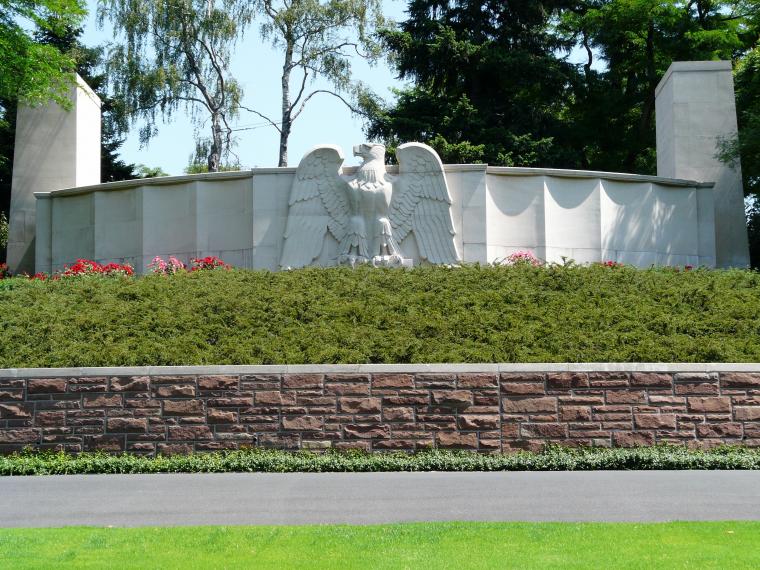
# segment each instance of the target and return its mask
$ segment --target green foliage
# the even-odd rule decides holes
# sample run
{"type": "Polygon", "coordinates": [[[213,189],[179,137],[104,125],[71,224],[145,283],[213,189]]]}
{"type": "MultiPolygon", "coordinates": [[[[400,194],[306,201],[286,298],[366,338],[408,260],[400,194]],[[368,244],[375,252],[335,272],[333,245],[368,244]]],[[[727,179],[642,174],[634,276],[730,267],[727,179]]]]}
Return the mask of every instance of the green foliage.
{"type": "MultiPolygon", "coordinates": [[[[735,71],[735,83],[739,129],[739,135],[737,139],[723,141],[722,152],[722,158],[727,162],[735,164],[740,160],[741,164],[745,194],[760,195],[760,47],[756,47],[737,64],[735,71]]],[[[753,252],[760,257],[760,246],[754,246],[753,252]]]]}
{"type": "Polygon", "coordinates": [[[130,454],[84,453],[73,455],[62,452],[29,452],[0,455],[0,476],[41,475],[165,473],[258,472],[381,472],[474,471],[583,471],[606,470],[760,470],[760,448],[724,447],[705,451],[688,449],[684,446],[664,446],[629,448],[567,448],[551,446],[538,453],[522,452],[510,454],[479,454],[475,452],[435,450],[414,453],[393,452],[371,454],[360,451],[314,453],[305,451],[295,452],[261,449],[255,449],[209,453],[150,457],[130,454]]]}
{"type": "Polygon", "coordinates": [[[170,176],[160,167],[153,167],[147,166],[143,164],[138,164],[136,167],[137,170],[135,178],[148,178],[170,176]]]}
{"type": "Polygon", "coordinates": [[[197,126],[209,124],[207,161],[209,170],[216,171],[222,159],[227,156],[233,143],[229,121],[237,115],[243,91],[230,73],[229,66],[231,51],[239,35],[251,16],[249,2],[241,0],[221,0],[217,2],[202,0],[100,0],[98,14],[101,22],[108,17],[122,42],[112,46],[108,55],[107,74],[114,97],[123,107],[123,121],[117,125],[119,132],[126,132],[130,122],[145,119],[145,125],[140,131],[141,142],[147,142],[156,134],[158,118],[168,119],[180,108],[188,110],[197,126]]]}
{"type": "MultiPolygon", "coordinates": [[[[210,150],[210,144],[208,140],[200,140],[196,142],[196,148],[193,154],[189,157],[188,165],[185,169],[185,174],[192,174],[205,173],[209,172],[208,162],[206,158],[209,154],[210,150]]],[[[240,166],[236,156],[233,160],[220,164],[217,169],[218,172],[239,171],[240,166]]]]}
{"type": "Polygon", "coordinates": [[[0,86],[0,100],[15,100],[20,98],[32,104],[40,104],[52,99],[64,105],[68,105],[66,94],[72,85],[72,75],[75,60],[52,45],[36,42],[27,30],[46,30],[59,33],[68,26],[75,26],[81,22],[86,12],[82,0],[46,0],[35,2],[20,0],[0,0],[0,86]]]}
{"type": "Polygon", "coordinates": [[[0,252],[7,247],[8,239],[8,231],[9,229],[8,220],[4,212],[0,211],[0,252]]]}
{"type": "MultiPolygon", "coordinates": [[[[396,99],[390,106],[371,100],[363,102],[370,119],[367,128],[368,136],[383,139],[390,147],[413,139],[431,144],[446,162],[477,161],[495,165],[559,167],[654,174],[656,167],[655,150],[654,89],[673,60],[740,59],[758,43],[758,2],[663,0],[555,0],[523,3],[470,0],[408,0],[408,18],[395,30],[386,30],[382,35],[387,52],[400,77],[412,81],[412,85],[396,93],[396,99]],[[569,64],[566,56],[575,47],[588,55],[585,63],[569,64]]],[[[748,63],[746,81],[757,81],[748,63]]],[[[750,130],[744,140],[756,141],[750,130]]]]}
{"type": "Polygon", "coordinates": [[[505,362],[760,362],[760,274],[746,270],[727,271],[615,268],[571,265],[535,268],[522,264],[512,267],[417,268],[412,270],[316,268],[276,273],[244,270],[214,271],[125,279],[30,282],[22,278],[0,281],[0,368],[72,366],[345,363],[505,362]]]}
{"type": "Polygon", "coordinates": [[[568,128],[560,112],[571,95],[569,88],[576,70],[554,54],[564,43],[549,26],[567,3],[563,0],[514,3],[461,0],[443,3],[436,0],[413,0],[408,3],[408,19],[400,24],[400,29],[384,30],[381,37],[400,78],[413,81],[413,86],[398,92],[395,104],[387,108],[370,102],[364,109],[371,116],[367,132],[370,138],[380,138],[390,146],[415,139],[433,145],[445,162],[485,162],[498,165],[536,166],[549,161],[556,167],[575,164],[574,148],[551,143],[568,128]]]}

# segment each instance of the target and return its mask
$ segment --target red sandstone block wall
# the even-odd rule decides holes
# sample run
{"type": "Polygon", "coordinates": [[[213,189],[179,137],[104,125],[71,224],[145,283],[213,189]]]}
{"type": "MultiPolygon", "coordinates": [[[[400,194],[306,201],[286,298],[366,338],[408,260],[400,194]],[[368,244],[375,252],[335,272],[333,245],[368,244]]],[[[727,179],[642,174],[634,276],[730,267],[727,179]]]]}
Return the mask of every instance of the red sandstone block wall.
{"type": "Polygon", "coordinates": [[[488,452],[541,448],[545,443],[594,446],[633,446],[668,442],[703,447],[725,444],[760,446],[760,373],[669,373],[586,372],[575,373],[429,374],[310,374],[135,376],[52,378],[0,378],[0,453],[30,448],[45,449],[127,451],[141,453],[183,453],[255,446],[294,449],[359,448],[369,450],[416,450],[432,447],[469,449],[488,452]]]}

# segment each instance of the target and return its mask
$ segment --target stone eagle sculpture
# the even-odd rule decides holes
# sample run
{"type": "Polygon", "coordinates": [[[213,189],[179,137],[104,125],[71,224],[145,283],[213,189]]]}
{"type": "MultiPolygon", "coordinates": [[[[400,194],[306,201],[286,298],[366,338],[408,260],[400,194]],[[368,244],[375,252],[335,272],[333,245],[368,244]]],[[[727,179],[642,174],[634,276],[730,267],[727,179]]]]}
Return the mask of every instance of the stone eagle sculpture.
{"type": "Polygon", "coordinates": [[[354,155],[364,159],[353,177],[341,176],[341,169],[344,159],[341,148],[331,145],[319,146],[307,153],[298,166],[292,187],[280,266],[284,268],[298,268],[310,265],[320,256],[328,231],[338,243],[337,264],[371,263],[376,266],[408,266],[412,263],[399,246],[410,233],[414,236],[420,259],[435,264],[453,264],[460,261],[454,242],[455,233],[451,213],[451,199],[440,158],[432,148],[420,143],[407,143],[398,147],[396,154],[399,165],[398,177],[387,173],[385,165],[385,146],[367,143],[353,147],[354,155]]]}

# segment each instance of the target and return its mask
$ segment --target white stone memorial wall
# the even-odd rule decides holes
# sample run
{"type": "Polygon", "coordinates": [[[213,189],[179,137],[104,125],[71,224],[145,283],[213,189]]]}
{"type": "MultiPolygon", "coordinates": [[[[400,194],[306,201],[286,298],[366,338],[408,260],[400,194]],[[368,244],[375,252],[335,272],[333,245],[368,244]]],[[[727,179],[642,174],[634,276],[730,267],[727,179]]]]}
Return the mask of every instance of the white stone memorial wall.
{"type": "MultiPolygon", "coordinates": [[[[715,265],[714,217],[710,184],[622,174],[459,165],[446,165],[444,169],[451,196],[455,246],[464,262],[494,263],[518,251],[529,251],[548,262],[561,262],[564,257],[580,263],[614,260],[643,267],[654,265],[715,265]]],[[[175,256],[186,262],[195,257],[215,255],[238,267],[278,270],[288,212],[288,201],[295,168],[274,168],[237,172],[194,175],[112,183],[37,194],[39,211],[37,271],[51,272],[84,257],[101,262],[127,262],[144,272],[155,256],[175,256]]],[[[328,233],[317,265],[334,265],[338,244],[328,233]]],[[[401,246],[419,263],[414,235],[410,234],[401,246]]]]}

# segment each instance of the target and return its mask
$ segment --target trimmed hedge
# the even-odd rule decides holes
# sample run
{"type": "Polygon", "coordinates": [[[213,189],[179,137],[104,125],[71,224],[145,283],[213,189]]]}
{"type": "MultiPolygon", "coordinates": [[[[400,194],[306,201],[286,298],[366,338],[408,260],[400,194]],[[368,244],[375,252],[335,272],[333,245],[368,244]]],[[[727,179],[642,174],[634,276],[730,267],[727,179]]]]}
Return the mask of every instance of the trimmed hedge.
{"type": "Polygon", "coordinates": [[[413,270],[352,269],[309,269],[278,273],[244,270],[219,270],[133,278],[79,277],[43,282],[19,278],[0,280],[0,368],[35,367],[234,364],[495,362],[760,362],[760,273],[742,270],[716,271],[568,265],[537,268],[524,264],[507,267],[418,268],[413,270]]]}
{"type": "Polygon", "coordinates": [[[90,474],[245,472],[377,472],[424,471],[580,471],[603,470],[760,470],[760,449],[724,447],[707,451],[691,450],[681,446],[658,446],[634,448],[594,448],[572,449],[551,446],[539,453],[520,452],[513,454],[479,454],[474,452],[433,450],[414,454],[396,453],[337,452],[331,451],[319,454],[305,451],[295,452],[256,449],[199,454],[149,457],[128,454],[84,453],[72,455],[61,452],[33,452],[0,456],[0,476],[90,474]]]}

